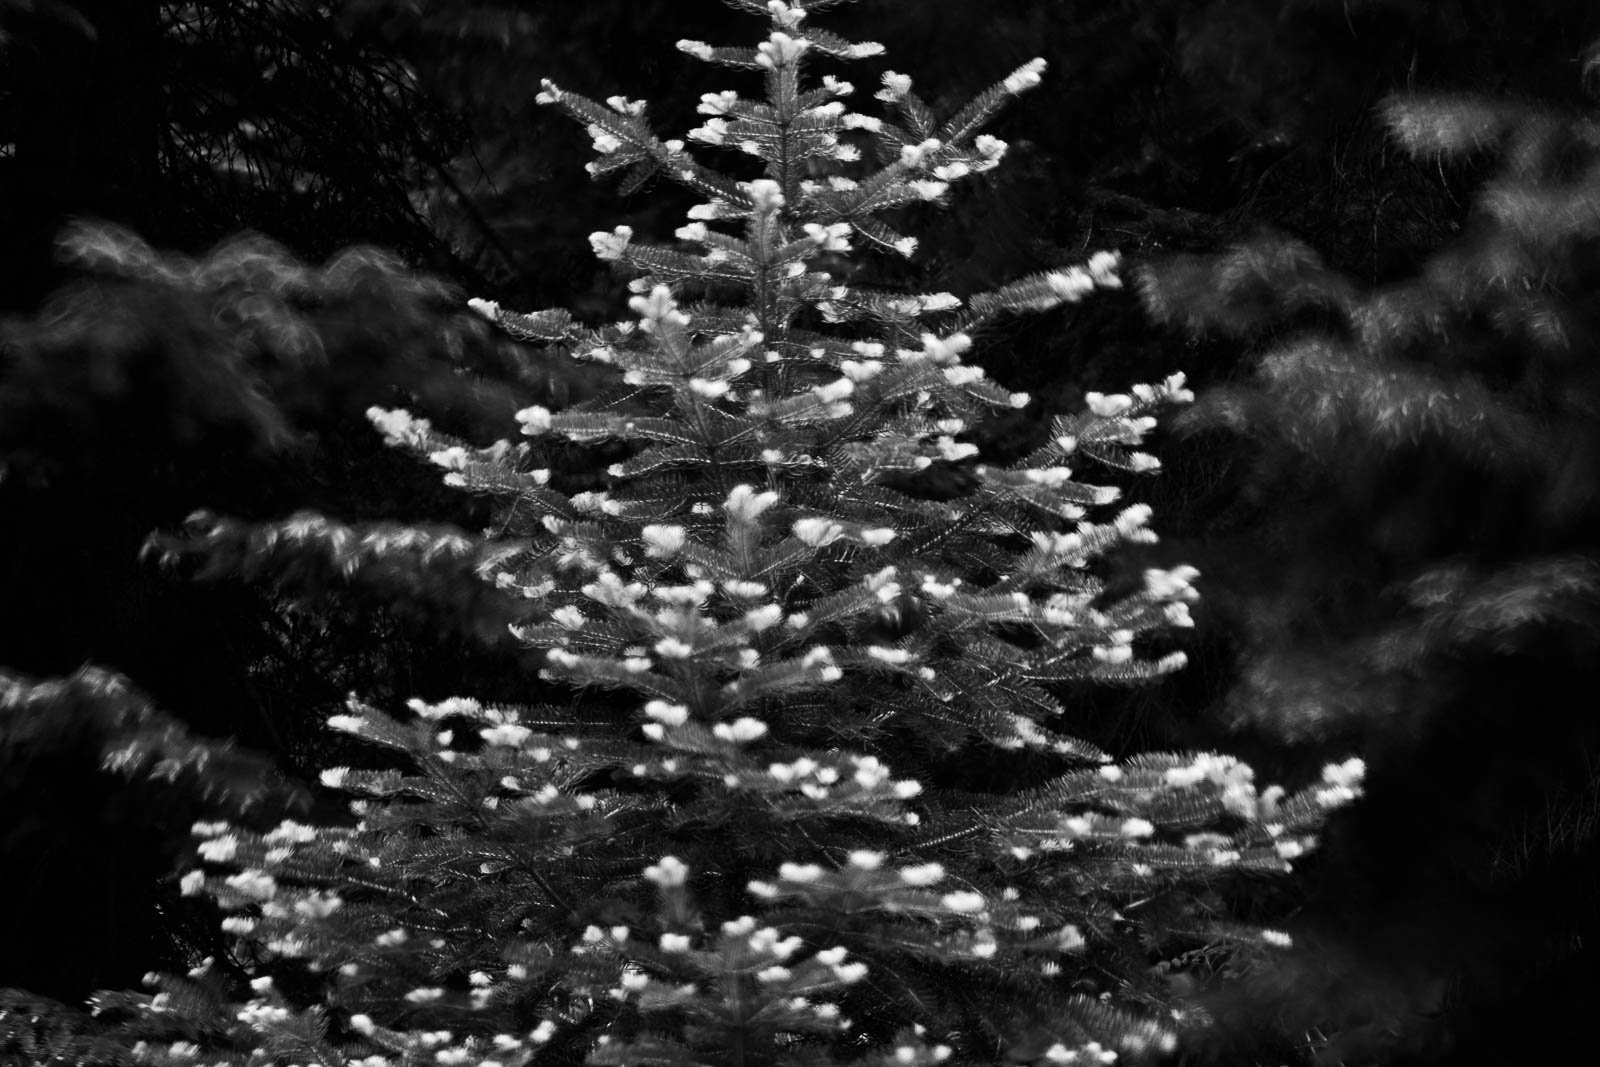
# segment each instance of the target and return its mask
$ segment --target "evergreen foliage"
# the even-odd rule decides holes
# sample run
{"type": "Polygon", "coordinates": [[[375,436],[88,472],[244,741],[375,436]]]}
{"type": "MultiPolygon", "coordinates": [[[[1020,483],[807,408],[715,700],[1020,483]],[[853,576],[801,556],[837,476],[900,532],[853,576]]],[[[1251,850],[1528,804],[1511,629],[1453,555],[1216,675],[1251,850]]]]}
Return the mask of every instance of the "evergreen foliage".
{"type": "Polygon", "coordinates": [[[1198,330],[1259,339],[1255,380],[1208,394],[1186,420],[1196,430],[1225,430],[1257,439],[1262,468],[1252,495],[1289,492],[1316,512],[1273,510],[1271,516],[1289,529],[1261,537],[1316,560],[1296,580],[1334,582],[1345,589],[1274,585],[1245,611],[1264,645],[1234,715],[1292,736],[1419,726],[1420,694],[1403,680],[1420,660],[1519,650],[1547,640],[1549,627],[1585,634],[1593,628],[1594,563],[1586,561],[1596,506],[1595,374],[1579,357],[1595,330],[1589,290],[1595,222],[1595,136],[1585,123],[1518,104],[1427,96],[1393,98],[1385,110],[1395,137],[1406,151],[1452,163],[1484,152],[1499,157],[1499,169],[1484,183],[1463,232],[1428,259],[1416,276],[1367,292],[1324,265],[1313,249],[1288,238],[1266,237],[1215,257],[1176,258],[1146,273],[1143,292],[1153,313],[1198,330]],[[1371,689],[1352,690],[1341,679],[1370,678],[1371,689]],[[1313,620],[1302,611],[1307,602],[1326,605],[1313,620]]]}
{"type": "MultiPolygon", "coordinates": [[[[196,258],[160,253],[119,227],[86,223],[63,234],[56,252],[77,277],[33,316],[0,320],[0,577],[7,610],[0,624],[0,659],[7,670],[34,677],[66,676],[86,662],[127,678],[199,737],[227,737],[273,758],[283,771],[314,777],[325,746],[321,723],[353,687],[379,699],[431,692],[469,668],[488,690],[499,666],[475,635],[495,617],[493,605],[453,606],[483,592],[470,582],[439,583],[440,598],[376,592],[303,554],[226,572],[249,583],[182,582],[139,551],[153,528],[173,528],[202,504],[250,521],[316,507],[348,522],[381,518],[447,526],[480,526],[488,514],[380,444],[363,415],[372,403],[425,402],[445,426],[472,435],[504,424],[523,402],[581,393],[584,385],[530,358],[461,307],[459,295],[371,248],[349,250],[324,265],[305,265],[265,238],[244,234],[196,258]]],[[[118,776],[99,770],[102,745],[61,688],[53,714],[34,703],[29,714],[61,726],[47,747],[21,743],[0,754],[0,809],[15,813],[0,866],[28,873],[0,881],[0,983],[75,1002],[104,986],[132,984],[155,964],[171,965],[174,907],[158,908],[160,875],[189,845],[184,827],[206,808],[172,819],[162,807],[118,798],[118,776]]],[[[179,569],[197,577],[218,576],[221,557],[209,560],[179,569]]],[[[418,574],[408,574],[398,586],[413,591],[418,574]]]]}
{"type": "MultiPolygon", "coordinates": [[[[1298,878],[1231,882],[1226,900],[1313,898],[1291,924],[1299,949],[1206,1007],[1262,1024],[1278,1048],[1217,1051],[1214,1062],[1281,1063],[1315,1037],[1322,1063],[1387,1061],[1456,1041],[1456,1059],[1530,1059],[1583,1031],[1594,915],[1592,741],[1570,695],[1593,690],[1590,508],[1545,506],[1591,478],[1581,360],[1497,333],[1515,288],[1476,301],[1448,261],[1484,232],[1475,191],[1542,138],[1586,144],[1585,124],[1537,107],[1429,97],[1416,128],[1513,132],[1467,153],[1398,152],[1377,103],[1387,91],[1476,88],[1575,109],[1594,97],[1594,4],[1277,3],[1151,0],[1095,5],[920,0],[833,9],[845,37],[894,41],[934,113],[951,114],[984,77],[1037,54],[1073,74],[1069,89],[985,129],[1012,141],[1005,169],[892,220],[923,239],[917,257],[837,257],[827,266],[850,284],[965,294],[1117,244],[1133,262],[1164,249],[1217,250],[1267,224],[1305,243],[1257,241],[1161,273],[1173,317],[1213,323],[1180,356],[1200,397],[1292,336],[1334,346],[1339,374],[1292,365],[1224,394],[1243,425],[1201,415],[1187,439],[1154,441],[1168,474],[1140,492],[1161,517],[1164,541],[1099,557],[1095,573],[1120,591],[1146,567],[1197,563],[1208,578],[1197,627],[1153,646],[1188,650],[1196,663],[1161,686],[1064,688],[1075,736],[1114,752],[1220,744],[1204,708],[1223,692],[1239,645],[1228,750],[1266,767],[1304,766],[1359,742],[1380,773],[1298,878]],[[1344,361],[1356,314],[1375,286],[1407,309],[1422,274],[1454,293],[1439,337],[1344,361]],[[1360,411],[1399,362],[1409,391],[1478,394],[1495,435],[1435,427],[1419,442],[1360,411]],[[1475,620],[1512,609],[1525,619],[1491,639],[1475,620]],[[1412,578],[1433,574],[1429,604],[1408,606],[1412,578]],[[1542,450],[1559,435],[1580,460],[1542,450]],[[1538,399],[1535,378],[1571,400],[1538,399]]],[[[503,388],[504,353],[443,288],[409,279],[398,258],[363,253],[326,272],[256,239],[187,261],[95,227],[59,245],[76,284],[33,319],[0,325],[0,587],[7,605],[0,659],[26,676],[61,675],[89,661],[120,671],[200,734],[231,734],[305,775],[332,761],[379,766],[383,753],[330,747],[320,723],[351,688],[384,709],[469,689],[487,706],[535,699],[521,670],[545,655],[509,634],[519,594],[468,577],[495,542],[462,533],[490,522],[492,495],[457,493],[372,433],[360,415],[371,404],[412,407],[470,447],[490,443],[521,407],[565,404],[530,380],[503,388]],[[141,565],[137,546],[203,504],[187,535],[159,537],[141,565]],[[148,565],[160,558],[182,573],[249,581],[190,586],[148,565]]],[[[656,125],[681,129],[716,68],[657,46],[665,33],[722,41],[726,8],[648,0],[529,5],[516,0],[287,0],[0,0],[0,181],[8,240],[0,305],[29,308],[64,275],[48,254],[63,217],[100,214],[191,254],[248,225],[314,261],[354,240],[379,242],[502,301],[561,303],[589,322],[626,306],[581,239],[607,193],[570,163],[563,115],[537,105],[538,77],[649,98],[656,125]]],[[[0,868],[0,979],[66,1001],[210,954],[201,901],[156,883],[198,813],[160,782],[123,789],[70,686],[45,685],[0,732],[0,807],[8,816],[0,868]]],[[[1175,346],[1132,314],[1133,292],[1100,289],[1095,300],[989,323],[963,356],[1036,401],[962,434],[994,466],[1040,418],[1167,371],[1175,346]]],[[[114,1011],[90,1019],[20,994],[0,1008],[42,1019],[22,1058],[128,1056],[114,1011]],[[108,1029],[91,1049],[55,1042],[108,1029]]],[[[1000,747],[967,744],[958,760],[928,761],[930,786],[988,793],[1047,770],[1000,747]]],[[[546,439],[552,481],[568,496],[603,489],[630,448],[546,439]]],[[[614,220],[661,237],[691,200],[659,175],[614,220]]],[[[891,484],[927,499],[969,491],[970,463],[940,463],[891,484]]],[[[1584,323],[1582,246],[1548,259],[1563,315],[1584,323]]],[[[863,625],[873,639],[898,639],[919,608],[908,599],[903,621],[863,625]]],[[[1206,972],[1180,963],[1166,975],[1175,989],[1206,972]]],[[[545,346],[563,368],[609,372],[545,346]]],[[[735,288],[678,296],[741,303],[735,288]]],[[[1584,149],[1555,151],[1582,171],[1584,149]]]]}
{"type": "Polygon", "coordinates": [[[182,876],[183,893],[216,901],[233,943],[183,976],[151,975],[152,994],[101,994],[96,1011],[125,1025],[138,1063],[755,1063],[1110,1062],[1161,1054],[1198,1018],[1170,1001],[1157,964],[1196,949],[1280,946],[1283,934],[1215,921],[1211,888],[1242,873],[1283,871],[1362,782],[1360,760],[1330,766],[1304,791],[1257,790],[1249,768],[1217,753],[1151,753],[1118,762],[1070,733],[1073,686],[1148,682],[1182,666],[1161,635],[1187,623],[1193,569],[1150,570],[1132,590],[1108,589],[1095,570],[1118,547],[1153,540],[1142,505],[1107,513],[1119,491],[1075,479],[1069,459],[1137,473],[1159,465],[1137,447],[1163,404],[1189,399],[1181,377],[1089,399],[1085,414],[1055,417],[1045,441],[1011,465],[976,463],[969,427],[1029,402],[963,361],[972,331],[996,316],[1050,308],[1120,284],[1108,253],[966,298],[851,285],[857,246],[911,256],[897,208],[946,200],[951,184],[994,168],[1007,146],[980,129],[1005,102],[1037,84],[1045,64],[1029,62],[942,122],[896,72],[881,78],[888,119],[847,112],[848,82],[804,77],[812,63],[877,55],[801,20],[835,5],[738,2],[771,26],[753,49],[680,41],[687,54],[764,76],[764,96],[706,93],[691,141],[733,148],[753,161],[745,181],[699,163],[683,141],[657,139],[636,100],[593,101],[546,82],[540,98],[584,122],[601,157],[589,169],[635,189],[659,173],[703,196],[672,246],[636,243],[627,226],[592,236],[594,251],[630,271],[635,319],[590,330],[560,311],[522,314],[474,301],[506,334],[605,369],[601,392],[559,411],[537,403],[515,412],[525,441],[479,447],[403,410],[376,407],[368,414],[391,443],[443,469],[446,483],[491,501],[495,518],[482,535],[302,518],[258,529],[203,522],[194,555],[243,546],[232,567],[300,551],[380,583],[439,561],[521,601],[513,632],[542,661],[521,702],[452,698],[381,707],[357,697],[329,725],[393,756],[388,768],[327,767],[321,784],[356,796],[350,821],[199,821],[199,866],[182,876]],[[574,448],[614,459],[598,482],[565,469],[574,448]],[[1013,761],[1005,782],[970,773],[971,761],[998,750],[1013,761]]]}
{"type": "Polygon", "coordinates": [[[0,308],[32,308],[63,279],[49,255],[59,230],[81,216],[107,219],[193,253],[245,228],[265,231],[317,260],[356,242],[380,243],[433,266],[471,270],[451,256],[412,203],[411,190],[440,172],[463,143],[463,126],[420,89],[406,67],[369,36],[343,31],[334,5],[290,0],[74,0],[42,4],[5,0],[0,6],[0,187],[5,193],[0,219],[12,239],[0,271],[0,308]]]}
{"type": "MultiPolygon", "coordinates": [[[[5,811],[7,976],[23,977],[34,990],[56,990],[84,972],[105,983],[130,980],[106,962],[108,942],[132,942],[144,963],[166,957],[164,940],[189,934],[204,942],[217,940],[193,909],[170,906],[166,929],[154,930],[143,915],[167,895],[173,870],[192,850],[169,830],[213,814],[275,818],[307,809],[308,794],[289,785],[266,759],[194,734],[119,675],[87,667],[66,678],[42,682],[0,670],[0,795],[5,811]],[[45,926],[42,936],[17,920],[45,926]],[[62,896],[76,907],[62,908],[62,896]]],[[[31,1052],[17,1045],[16,1019],[7,1017],[5,1055],[31,1052]]],[[[11,990],[0,993],[0,1015],[16,1011],[26,996],[11,990]]],[[[83,1036],[95,1030],[69,1026],[66,1032],[83,1036]]]]}
{"type": "Polygon", "coordinates": [[[1292,746],[1360,746],[1373,764],[1372,798],[1335,835],[1306,924],[1312,948],[1268,972],[1259,989],[1292,1028],[1313,1024],[1336,1036],[1322,1055],[1329,1061],[1450,1049],[1472,1063],[1556,1052],[1570,1023],[1557,1005],[1586,963],[1581,943],[1594,929],[1594,761],[1600,737],[1573,696],[1593,691],[1600,632],[1596,521],[1600,516],[1600,384],[1589,356],[1596,334],[1595,251],[1600,245],[1600,140],[1592,120],[1531,103],[1433,92],[1391,96],[1381,110],[1396,145],[1424,164],[1477,180],[1463,225],[1410,275],[1369,289],[1328,266],[1306,243],[1270,234],[1215,255],[1178,258],[1147,271],[1141,292],[1158,317],[1247,346],[1257,366],[1253,378],[1204,394],[1186,418],[1190,430],[1244,441],[1252,452],[1219,553],[1251,562],[1214,578],[1245,641],[1242,677],[1225,706],[1231,721],[1292,746]],[[1510,1002],[1553,1023],[1494,1035],[1483,1007],[1510,1002]],[[1390,940],[1403,930],[1413,949],[1403,968],[1389,964],[1390,940]],[[1436,790],[1471,767],[1465,795],[1436,790]]]}
{"type": "MultiPolygon", "coordinates": [[[[257,521],[299,506],[334,510],[345,519],[387,518],[478,523],[483,517],[374,443],[363,413],[373,402],[422,401],[460,432],[479,433],[508,419],[530,392],[553,398],[582,384],[545,372],[537,361],[511,361],[510,345],[489,335],[444,284],[407,273],[394,257],[369,248],[350,250],[321,267],[302,265],[274,243],[246,234],[197,259],[159,254],[123,229],[87,224],[64,234],[58,251],[83,273],[34,317],[0,322],[0,492],[16,522],[5,529],[5,582],[14,610],[3,628],[8,666],[33,674],[62,673],[88,658],[126,671],[143,667],[142,683],[166,706],[192,699],[186,688],[203,688],[194,658],[230,656],[182,620],[162,599],[182,600],[137,560],[151,527],[174,526],[203,503],[257,521]],[[139,649],[151,635],[120,632],[114,624],[137,607],[164,621],[186,660],[171,679],[139,649]],[[73,568],[37,566],[54,555],[83,557],[73,568]]],[[[275,609],[260,603],[198,606],[189,610],[235,614],[242,644],[272,647],[282,635],[275,609]]],[[[337,574],[307,572],[277,587],[300,601],[323,603],[349,588],[337,574]]],[[[227,716],[186,704],[179,709],[192,724],[214,734],[244,731],[237,709],[227,716]]],[[[253,733],[251,743],[268,747],[271,737],[253,733]]]]}

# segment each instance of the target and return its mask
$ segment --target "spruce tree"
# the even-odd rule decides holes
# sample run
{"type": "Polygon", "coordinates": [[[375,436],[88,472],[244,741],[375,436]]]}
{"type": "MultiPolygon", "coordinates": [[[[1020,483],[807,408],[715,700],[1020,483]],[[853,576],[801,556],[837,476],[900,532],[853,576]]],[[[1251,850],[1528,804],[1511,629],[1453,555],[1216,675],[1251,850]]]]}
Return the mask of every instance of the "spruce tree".
{"type": "Polygon", "coordinates": [[[519,409],[520,439],[478,447],[405,410],[374,408],[370,418],[391,443],[443,469],[445,482],[492,501],[496,518],[481,535],[351,527],[310,516],[248,529],[202,519],[196,548],[319,554],[352,573],[442,558],[524,601],[513,631],[539,663],[521,704],[456,697],[381,708],[356,696],[328,725],[390,755],[387,767],[328,766],[321,785],[355,796],[349,821],[196,824],[200,863],[181,878],[184,893],[216,900],[232,946],[184,975],[150,975],[154,993],[101,996],[143,1063],[734,1064],[1136,1061],[1171,1050],[1196,1017],[1170,1000],[1158,964],[1195,952],[1271,949],[1283,934],[1216,921],[1208,893],[1222,878],[1288,869],[1331,810],[1360,791],[1361,761],[1331,765],[1304,791],[1257,790],[1250,768],[1218,753],[1152,753],[1118,761],[1070,733],[1073,687],[1153,681],[1183,665],[1161,635],[1188,622],[1194,570],[1149,571],[1134,589],[1107,588],[1096,566],[1121,545],[1151,541],[1148,507],[1115,507],[1119,490],[1078,480],[1068,462],[1141,473],[1159,465],[1137,447],[1163,405],[1190,399],[1181,376],[1088,400],[1088,412],[1052,418],[1046,439],[1014,464],[983,464],[968,436],[984,418],[1029,404],[963,361],[973,330],[996,317],[1058,306],[1120,284],[1110,252],[968,297],[853,286],[854,252],[913,255],[898,208],[945,201],[952,184],[994,168],[1007,147],[981,128],[1010,99],[1039,83],[1044,63],[1027,63],[942,122],[895,71],[881,77],[886,119],[846,110],[851,84],[811,66],[877,55],[805,21],[839,1],[736,3],[770,26],[755,48],[678,42],[691,56],[761,75],[764,94],[706,93],[691,141],[735,149],[750,165],[744,181],[697,162],[685,141],[657,139],[640,100],[594,101],[547,82],[540,98],[584,123],[600,157],[589,169],[637,189],[659,174],[702,197],[672,246],[640,243],[626,226],[592,235],[594,252],[632,274],[632,320],[589,329],[561,310],[519,314],[479,300],[472,307],[509,335],[606,369],[608,386],[583,404],[519,409]],[[597,477],[572,460],[603,453],[611,464],[597,477]]]}

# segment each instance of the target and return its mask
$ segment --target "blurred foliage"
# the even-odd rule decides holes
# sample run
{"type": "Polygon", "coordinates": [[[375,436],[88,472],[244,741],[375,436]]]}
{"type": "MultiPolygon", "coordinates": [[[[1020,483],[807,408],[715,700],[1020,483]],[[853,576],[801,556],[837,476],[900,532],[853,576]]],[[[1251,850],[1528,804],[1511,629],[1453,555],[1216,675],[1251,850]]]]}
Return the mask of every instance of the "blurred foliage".
{"type": "MultiPolygon", "coordinates": [[[[363,415],[372,403],[425,405],[449,431],[486,444],[520,406],[586,386],[495,337],[448,286],[408,272],[389,254],[358,248],[311,268],[259,236],[238,238],[197,259],[159,253],[121,229],[101,226],[73,229],[60,248],[82,275],[33,316],[0,321],[0,567],[8,610],[0,620],[4,666],[34,675],[67,674],[88,661],[123,672],[195,730],[272,753],[289,772],[313,772],[328,749],[320,721],[353,687],[395,698],[445,694],[464,670],[481,674],[492,688],[508,662],[477,635],[442,628],[437,612],[393,613],[381,597],[350,585],[337,567],[262,573],[253,585],[194,585],[163,574],[139,552],[153,530],[173,530],[203,504],[254,521],[310,506],[348,522],[430,520],[473,526],[487,519],[383,446],[363,415]]],[[[87,952],[54,962],[53,931],[118,883],[98,881],[70,893],[71,868],[48,863],[50,891],[8,915],[9,950],[0,956],[0,984],[16,983],[71,1000],[99,984],[131,983],[148,968],[147,943],[160,917],[119,912],[117,924],[87,952]]],[[[87,850],[119,840],[129,820],[168,840],[187,826],[121,803],[109,788],[88,787],[69,817],[87,850]]],[[[14,756],[15,789],[27,797],[65,773],[49,760],[14,756]]],[[[148,902],[149,867],[127,864],[126,899],[148,902]]],[[[92,769],[94,752],[79,745],[73,758],[92,769]]]]}
{"type": "Polygon", "coordinates": [[[0,986],[14,980],[36,988],[75,988],[80,982],[129,981],[129,976],[108,965],[107,945],[131,940],[143,960],[172,959],[170,941],[198,908],[173,906],[165,926],[154,926],[147,916],[171,890],[162,886],[173,867],[192,853],[185,831],[194,818],[224,813],[235,817],[278,816],[305,808],[309,798],[282,780],[267,759],[195,735],[120,677],[92,667],[57,681],[39,682],[0,671],[0,809],[8,812],[0,842],[8,873],[0,883],[0,935],[7,948],[0,986]],[[62,901],[71,901],[74,911],[62,911],[62,901]]]}
{"type": "Polygon", "coordinates": [[[358,242],[382,244],[418,262],[464,272],[411,204],[412,192],[464,148],[464,128],[447,107],[420,92],[403,63],[366,40],[340,33],[330,4],[309,0],[63,0],[45,4],[6,0],[0,12],[0,222],[10,242],[0,286],[0,308],[28,308],[64,277],[49,261],[54,235],[73,217],[96,216],[132,226],[151,240],[195,252],[244,228],[266,231],[316,259],[358,242]]]}
{"type": "Polygon", "coordinates": [[[1217,583],[1210,599],[1242,646],[1240,678],[1222,705],[1228,722],[1291,746],[1361,748],[1374,768],[1369,801],[1346,817],[1319,866],[1300,955],[1253,987],[1290,1027],[1317,1025],[1330,1032],[1319,1062],[1450,1054],[1463,1063],[1555,1055],[1573,1024],[1545,1005],[1572,997],[1572,982],[1593,967],[1582,946],[1600,927],[1593,891],[1600,870],[1599,729],[1587,709],[1600,678],[1600,377],[1589,358],[1600,323],[1600,126],[1551,106],[1430,92],[1391,95],[1379,109],[1397,150],[1437,168],[1468,169],[1478,180],[1459,228],[1408,275],[1371,287],[1330,266],[1306,243],[1268,232],[1216,256],[1180,256],[1147,269],[1140,289],[1152,313],[1192,333],[1227,339],[1256,366],[1253,375],[1202,396],[1181,429],[1227,442],[1244,456],[1200,562],[1217,583]],[[1486,1022],[1485,1008],[1517,1000],[1546,1026],[1514,1035],[1486,1022]]]}

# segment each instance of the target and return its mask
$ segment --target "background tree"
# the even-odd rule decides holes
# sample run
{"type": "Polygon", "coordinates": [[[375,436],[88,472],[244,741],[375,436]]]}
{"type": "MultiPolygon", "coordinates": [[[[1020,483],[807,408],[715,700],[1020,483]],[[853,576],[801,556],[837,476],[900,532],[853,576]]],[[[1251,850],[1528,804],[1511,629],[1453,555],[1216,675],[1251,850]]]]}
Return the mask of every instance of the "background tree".
{"type": "MultiPolygon", "coordinates": [[[[63,246],[86,274],[35,317],[0,324],[0,454],[4,459],[1,577],[9,609],[3,627],[4,665],[27,676],[68,675],[88,661],[129,676],[160,706],[205,735],[234,738],[304,773],[320,732],[306,709],[337,707],[352,685],[428,692],[444,664],[472,660],[482,643],[445,605],[397,617],[334,569],[299,573],[303,607],[295,611],[263,582],[252,588],[184,585],[139,556],[152,530],[174,529],[202,503],[259,518],[315,505],[348,521],[380,516],[473,525],[483,518],[371,442],[362,411],[375,400],[430,403],[441,423],[468,435],[507,417],[529,394],[553,399],[567,388],[463,314],[448,287],[408,274],[392,256],[360,249],[314,269],[260,239],[240,239],[198,261],[159,255],[128,234],[103,228],[79,229],[63,246]]],[[[25,747],[4,750],[9,803],[28,811],[8,845],[8,865],[31,873],[0,888],[8,952],[0,960],[0,980],[71,998],[145,972],[153,910],[137,923],[127,913],[155,887],[130,864],[127,882],[86,880],[56,851],[72,840],[131,847],[127,807],[107,797],[97,820],[90,801],[65,807],[24,801],[56,772],[25,747]],[[107,912],[123,916],[90,955],[62,955],[58,930],[75,922],[70,916],[107,912]]],[[[96,729],[65,704],[53,726],[39,725],[87,767],[102,758],[96,729]]],[[[154,856],[173,848],[171,828],[152,815],[140,839],[154,856]]]]}
{"type": "MultiPolygon", "coordinates": [[[[436,520],[465,520],[371,445],[360,413],[369,405],[431,395],[463,421],[498,413],[493,380],[508,372],[479,327],[441,313],[437,292],[401,274],[395,253],[345,255],[323,271],[304,267],[280,245],[251,238],[219,243],[247,227],[267,231],[316,261],[358,241],[382,242],[410,259],[468,276],[411,203],[412,192],[461,149],[460,125],[418,90],[399,59],[340,29],[332,6],[288,0],[235,3],[84,2],[0,3],[0,224],[9,236],[0,279],[0,307],[27,313],[0,326],[0,494],[6,511],[0,663],[29,676],[65,675],[92,661],[133,677],[162,706],[203,731],[278,753],[290,767],[307,753],[305,706],[342,698],[351,675],[408,674],[405,689],[426,688],[430,665],[415,652],[436,640],[422,620],[394,621],[354,603],[295,618],[262,593],[199,587],[164,578],[137,558],[145,537],[207,503],[240,514],[276,514],[317,503],[350,517],[428,510],[436,520]],[[57,241],[70,218],[97,215],[202,259],[159,256],[118,227],[88,222],[57,241]]],[[[123,864],[126,879],[77,880],[58,850],[71,839],[162,855],[177,844],[153,816],[141,835],[126,833],[119,807],[85,800],[66,809],[39,805],[9,842],[5,865],[31,873],[7,884],[1,979],[75,999],[97,985],[130,982],[147,968],[148,942],[159,925],[144,864],[123,864]],[[62,954],[56,946],[71,914],[118,914],[85,954],[62,954]]],[[[102,746],[76,709],[63,705],[55,741],[87,768],[99,760],[102,746]]],[[[24,746],[5,753],[9,799],[33,795],[52,766],[24,746]]]]}
{"type": "Polygon", "coordinates": [[[1187,422],[1191,432],[1239,439],[1251,454],[1227,517],[1232,536],[1217,543],[1218,579],[1245,645],[1243,675],[1224,706],[1235,724],[1301,747],[1359,744],[1372,758],[1376,785],[1367,806],[1349,816],[1319,874],[1303,959],[1291,972],[1273,971],[1288,1024],[1346,1030],[1323,1051],[1326,1061],[1445,1049],[1461,1063],[1554,1054],[1575,1032],[1566,1008],[1589,987],[1584,940],[1594,929],[1596,726],[1572,696],[1592,689],[1600,627],[1600,573],[1596,560],[1599,379],[1585,355],[1595,339],[1594,254],[1600,234],[1600,137],[1589,120],[1540,105],[1452,95],[1405,94],[1387,100],[1382,113],[1398,148],[1431,167],[1472,167],[1481,178],[1461,229],[1410,276],[1371,288],[1349,280],[1302,242],[1269,235],[1217,256],[1168,261],[1147,273],[1143,296],[1158,316],[1241,343],[1257,364],[1253,378],[1204,396],[1187,422]],[[1389,946],[1404,935],[1412,950],[1395,962],[1389,946]],[[1512,1013],[1517,1023],[1501,1031],[1491,1009],[1512,1013]]]}
{"type": "Polygon", "coordinates": [[[332,6],[303,0],[248,0],[244,3],[72,0],[36,5],[9,0],[0,7],[6,63],[0,76],[0,127],[6,142],[0,177],[7,213],[0,218],[11,237],[0,294],[3,309],[31,308],[61,279],[49,255],[58,232],[75,216],[101,217],[135,228],[151,240],[196,252],[246,227],[265,231],[318,260],[356,242],[380,243],[428,265],[461,271],[410,203],[413,190],[462,146],[458,125],[417,87],[403,65],[367,40],[340,32],[332,6]]]}

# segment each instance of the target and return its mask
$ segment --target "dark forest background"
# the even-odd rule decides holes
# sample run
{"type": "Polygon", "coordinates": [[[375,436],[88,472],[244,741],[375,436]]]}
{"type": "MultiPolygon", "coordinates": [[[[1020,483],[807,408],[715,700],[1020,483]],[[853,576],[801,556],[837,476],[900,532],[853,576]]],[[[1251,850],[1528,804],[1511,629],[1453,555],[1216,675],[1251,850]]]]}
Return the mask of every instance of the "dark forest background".
{"type": "MultiPolygon", "coordinates": [[[[1537,1062],[1587,1042],[1600,904],[1596,702],[1600,390],[1594,354],[1600,241],[1600,7],[1556,0],[864,0],[829,17],[846,37],[885,42],[889,57],[845,72],[867,96],[886,67],[912,74],[934,105],[961,101],[1036,54],[1051,61],[1046,83],[993,130],[1012,144],[1005,166],[922,223],[922,256],[883,280],[966,293],[1114,247],[1138,282],[1117,296],[1010,323],[981,340],[979,362],[1047,414],[1181,368],[1201,397],[1157,442],[1166,470],[1144,493],[1165,539],[1125,566],[1195,564],[1205,576],[1188,671],[1158,688],[1083,695],[1081,732],[1118,752],[1195,745],[1241,754],[1274,781],[1354,752],[1369,760],[1369,791],[1290,881],[1237,885],[1230,906],[1286,925],[1298,945],[1272,973],[1175,973],[1219,1024],[1193,1063],[1443,1064],[1537,1062]]],[[[625,222],[642,234],[669,235],[691,200],[662,182],[625,196],[588,181],[583,133],[535,102],[541,76],[588,93],[647,99],[658,130],[689,128],[699,95],[731,84],[672,43],[732,38],[740,17],[713,1],[0,0],[0,668],[26,679],[68,678],[47,702],[0,695],[0,985],[73,1004],[182,956],[206,918],[178,898],[170,877],[209,798],[176,773],[127,781],[105,758],[158,718],[172,737],[230,738],[288,784],[326,764],[321,720],[348,693],[439,698],[465,673],[512,692],[517,668],[482,606],[378,608],[389,599],[305,560],[246,561],[198,574],[142,548],[200,508],[250,521],[311,509],[341,520],[481,525],[484,516],[383,446],[361,415],[370,404],[413,404],[468,439],[493,440],[531,387],[559,400],[587,386],[560,363],[536,364],[462,313],[468,295],[524,309],[564,306],[591,321],[622,313],[622,287],[590,254],[587,233],[625,222]],[[87,667],[119,673],[147,701],[140,720],[84,682],[87,667]]]]}

